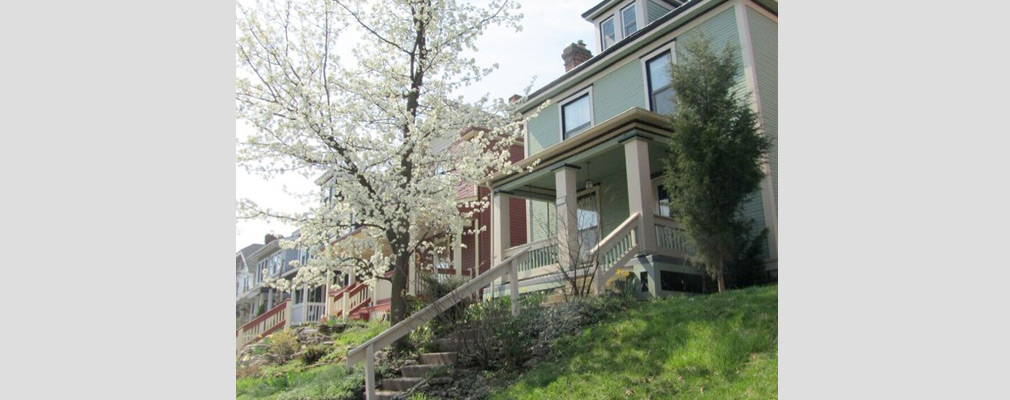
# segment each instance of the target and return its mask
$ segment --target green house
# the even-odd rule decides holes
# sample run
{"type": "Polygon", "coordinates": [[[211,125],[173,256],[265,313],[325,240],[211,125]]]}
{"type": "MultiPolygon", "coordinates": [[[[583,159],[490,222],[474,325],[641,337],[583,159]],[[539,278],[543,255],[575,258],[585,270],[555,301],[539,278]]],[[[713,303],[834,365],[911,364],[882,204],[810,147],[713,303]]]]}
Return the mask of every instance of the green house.
{"type": "MultiPolygon", "coordinates": [[[[758,112],[760,131],[774,141],[768,161],[762,165],[767,177],[740,212],[770,230],[764,253],[768,278],[777,279],[777,68],[777,2],[760,0],[604,0],[581,15],[596,28],[596,55],[580,40],[562,51],[566,74],[530,94],[518,109],[527,117],[537,114],[526,125],[523,172],[493,178],[492,254],[496,263],[526,248],[529,252],[520,267],[520,288],[525,292],[549,289],[562,285],[556,277],[560,265],[593,265],[575,274],[591,274],[595,285],[601,285],[619,269],[632,271],[642,281],[642,291],[657,297],[677,292],[711,290],[703,272],[686,261],[690,250],[667,206],[669,199],[660,184],[663,172],[661,160],[664,154],[674,105],[667,75],[668,65],[677,61],[678,43],[701,34],[719,48],[732,43],[739,59],[738,89],[758,112]],[[509,242],[510,219],[524,218],[528,243],[516,246],[509,242]],[[505,204],[515,197],[527,201],[524,215],[511,215],[505,204]]],[[[506,285],[498,285],[492,293],[507,292],[506,285]]]]}

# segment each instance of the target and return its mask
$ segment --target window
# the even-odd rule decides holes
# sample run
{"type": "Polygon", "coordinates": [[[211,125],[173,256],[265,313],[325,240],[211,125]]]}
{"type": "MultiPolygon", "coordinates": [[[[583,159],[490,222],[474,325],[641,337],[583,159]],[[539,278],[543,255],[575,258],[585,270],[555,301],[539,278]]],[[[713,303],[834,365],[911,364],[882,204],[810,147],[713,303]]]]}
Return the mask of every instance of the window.
{"type": "Polygon", "coordinates": [[[621,10],[621,14],[623,29],[623,36],[626,37],[634,33],[637,29],[637,25],[635,5],[631,3],[631,5],[621,10]]]}
{"type": "Polygon", "coordinates": [[[656,214],[665,217],[671,217],[670,202],[670,197],[665,188],[665,185],[659,184],[656,191],[657,195],[657,207],[656,214]]]}
{"type": "Polygon", "coordinates": [[[563,139],[569,138],[590,127],[591,123],[590,94],[586,93],[572,101],[562,106],[562,123],[563,139]]]}
{"type": "Polygon", "coordinates": [[[616,42],[617,38],[616,37],[614,17],[612,15],[611,17],[603,21],[600,26],[601,32],[601,41],[602,49],[605,50],[616,42]]]}
{"type": "Polygon", "coordinates": [[[580,243],[580,252],[583,259],[586,260],[591,256],[590,251],[600,242],[600,216],[596,192],[592,192],[579,196],[576,216],[577,226],[580,243]]]}
{"type": "Polygon", "coordinates": [[[675,109],[674,104],[670,73],[670,66],[672,61],[671,52],[668,51],[646,62],[646,67],[648,78],[648,87],[651,110],[657,113],[665,115],[672,115],[675,109]]]}

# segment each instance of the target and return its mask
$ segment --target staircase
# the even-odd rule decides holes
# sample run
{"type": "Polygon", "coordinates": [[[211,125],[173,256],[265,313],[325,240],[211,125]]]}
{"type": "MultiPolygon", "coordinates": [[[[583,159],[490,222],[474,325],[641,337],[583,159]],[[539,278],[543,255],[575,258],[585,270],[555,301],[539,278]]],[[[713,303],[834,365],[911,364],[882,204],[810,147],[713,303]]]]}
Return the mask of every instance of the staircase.
{"type": "Polygon", "coordinates": [[[290,299],[287,299],[268,311],[252,320],[236,330],[236,351],[238,354],[245,345],[258,341],[264,337],[277,330],[286,327],[290,321],[290,299]]]}
{"type": "Polygon", "coordinates": [[[419,357],[419,364],[409,364],[401,367],[401,377],[384,379],[380,381],[379,388],[375,393],[375,399],[394,399],[401,398],[406,392],[421,383],[432,374],[451,367],[457,363],[458,353],[450,350],[457,350],[453,342],[438,341],[441,352],[429,353],[422,353],[419,357]]]}

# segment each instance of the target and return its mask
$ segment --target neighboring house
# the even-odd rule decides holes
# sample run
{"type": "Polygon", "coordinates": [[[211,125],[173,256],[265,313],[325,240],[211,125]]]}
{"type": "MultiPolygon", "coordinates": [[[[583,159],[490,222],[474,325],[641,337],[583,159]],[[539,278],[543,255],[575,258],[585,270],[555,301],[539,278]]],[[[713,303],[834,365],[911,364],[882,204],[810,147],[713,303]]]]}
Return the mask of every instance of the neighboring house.
{"type": "Polygon", "coordinates": [[[251,256],[264,244],[252,244],[242,249],[236,253],[236,317],[239,324],[243,324],[251,319],[255,317],[257,304],[255,298],[258,292],[252,290],[255,284],[255,262],[250,262],[251,256]]]}
{"type": "MultiPolygon", "coordinates": [[[[460,276],[471,278],[487,270],[492,266],[491,237],[491,208],[486,208],[476,212],[474,217],[454,232],[446,232],[435,237],[436,248],[435,255],[418,254],[415,260],[415,267],[410,269],[409,289],[412,294],[416,286],[417,270],[433,272],[449,276],[460,276]]],[[[472,211],[466,204],[482,199],[486,200],[490,198],[490,189],[480,185],[460,183],[457,188],[455,198],[461,213],[472,211]]],[[[511,241],[517,245],[526,243],[525,219],[515,219],[511,221],[511,241]]],[[[454,143],[436,146],[436,150],[443,148],[451,152],[453,146],[457,143],[469,140],[477,131],[487,131],[480,128],[471,127],[463,131],[454,143]]],[[[524,158],[523,144],[517,142],[509,148],[510,154],[509,161],[518,162],[524,158]]],[[[509,205],[512,215],[523,215],[526,211],[526,203],[521,199],[513,199],[509,205]]]]}
{"type": "MultiPolygon", "coordinates": [[[[560,283],[546,273],[576,246],[598,252],[601,261],[598,279],[603,282],[619,267],[629,267],[644,281],[643,290],[656,297],[679,291],[710,291],[702,271],[685,263],[690,250],[668,208],[669,198],[660,184],[663,174],[664,139],[671,129],[668,117],[674,110],[667,66],[676,60],[678,42],[702,33],[718,49],[733,44],[742,67],[737,86],[759,115],[760,131],[775,140],[777,135],[777,3],[773,1],[731,0],[676,1],[632,0],[604,0],[581,15],[596,27],[596,57],[580,40],[562,51],[566,74],[532,93],[518,109],[527,117],[546,100],[552,103],[527,124],[524,167],[540,161],[533,169],[494,179],[493,260],[499,261],[527,246],[516,246],[508,222],[524,218],[528,229],[530,260],[520,267],[521,285],[525,291],[551,289],[560,283]],[[522,216],[497,206],[517,199],[525,199],[530,209],[522,216]]],[[[762,166],[768,175],[760,188],[741,210],[745,216],[756,220],[757,229],[769,228],[765,254],[768,276],[777,279],[777,147],[773,145],[768,162],[762,166]]]]}

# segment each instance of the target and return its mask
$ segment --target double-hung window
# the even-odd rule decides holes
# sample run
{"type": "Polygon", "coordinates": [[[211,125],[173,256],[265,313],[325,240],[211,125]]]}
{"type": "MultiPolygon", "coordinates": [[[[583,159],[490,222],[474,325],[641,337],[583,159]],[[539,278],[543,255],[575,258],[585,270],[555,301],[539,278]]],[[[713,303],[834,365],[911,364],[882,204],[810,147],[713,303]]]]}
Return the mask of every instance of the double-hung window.
{"type": "Polygon", "coordinates": [[[672,115],[674,111],[673,89],[671,84],[670,67],[672,60],[670,51],[665,51],[664,53],[647,61],[646,66],[648,77],[648,85],[650,105],[651,110],[657,113],[665,115],[672,115]]]}
{"type": "Polygon", "coordinates": [[[634,33],[637,29],[636,11],[634,3],[625,8],[621,10],[621,16],[623,27],[623,36],[626,37],[634,33]]]}
{"type": "Polygon", "coordinates": [[[592,123],[590,93],[587,92],[571,101],[566,103],[561,106],[563,139],[567,139],[589,128],[592,123]]]}
{"type": "Polygon", "coordinates": [[[615,43],[617,41],[615,25],[615,18],[612,16],[600,23],[601,35],[601,41],[602,49],[605,50],[615,43]]]}
{"type": "Polygon", "coordinates": [[[632,3],[616,12],[604,19],[599,23],[601,51],[606,50],[617,42],[635,33],[638,29],[636,3],[632,3]]]}

